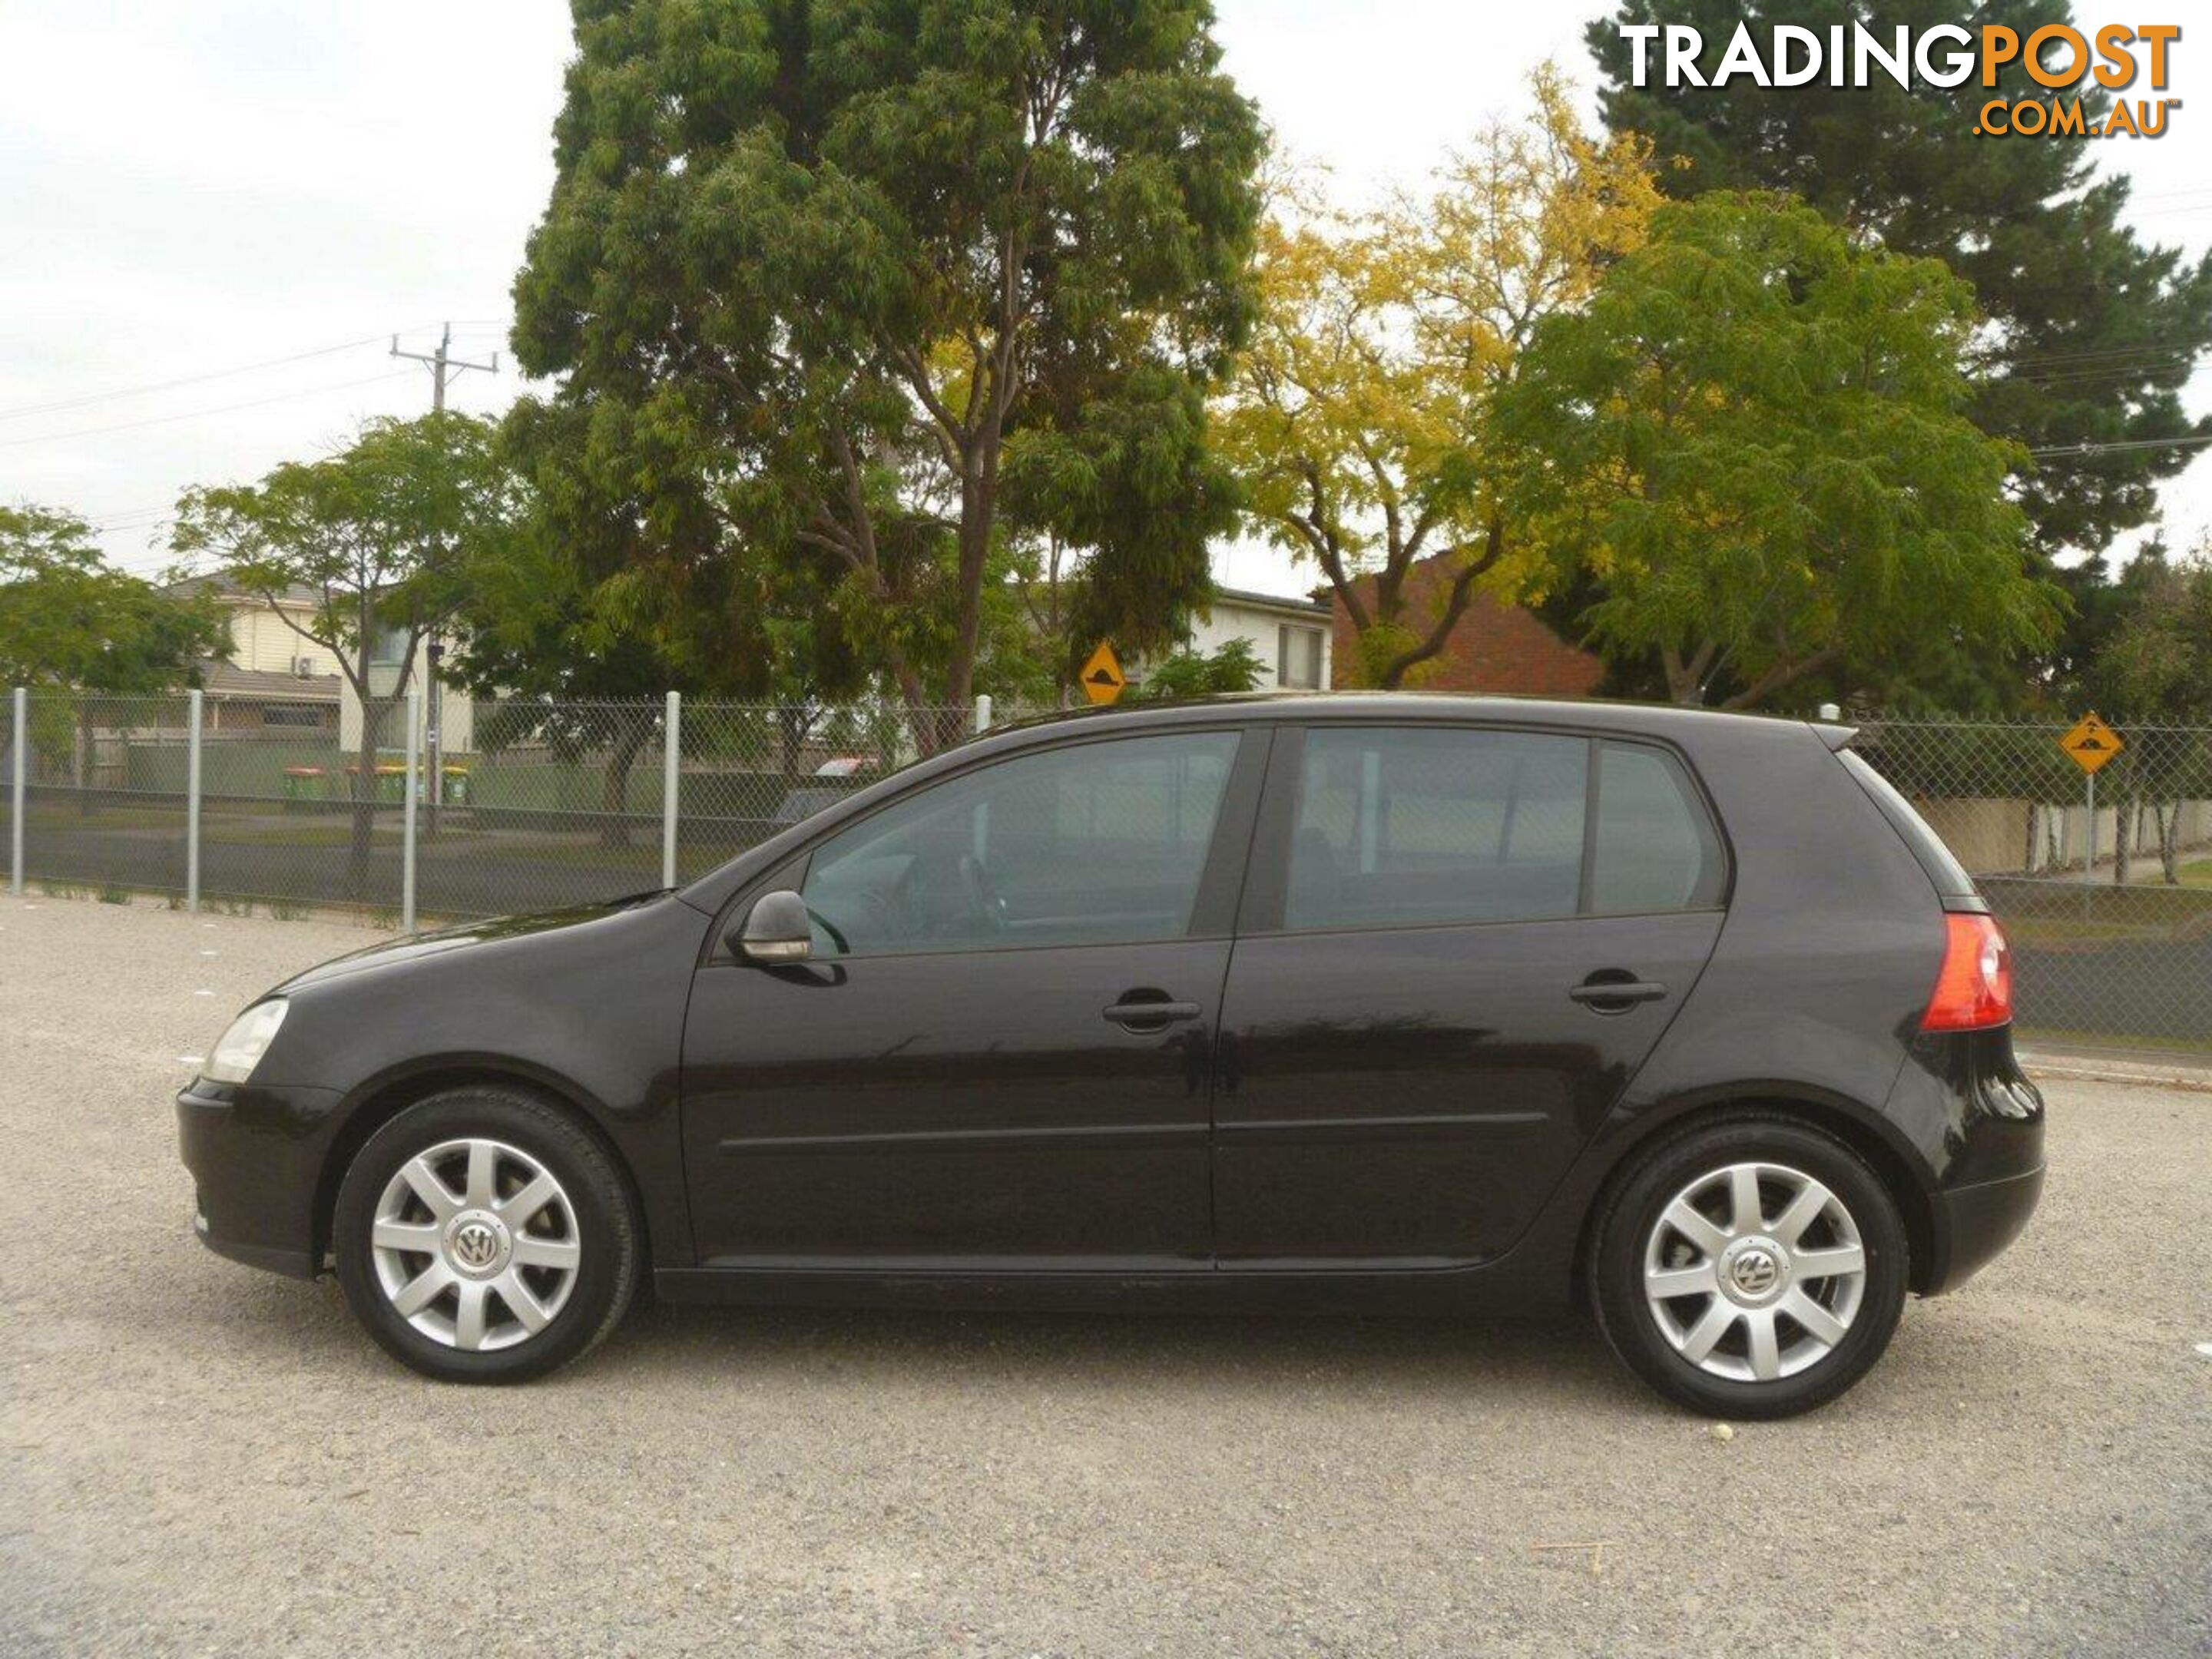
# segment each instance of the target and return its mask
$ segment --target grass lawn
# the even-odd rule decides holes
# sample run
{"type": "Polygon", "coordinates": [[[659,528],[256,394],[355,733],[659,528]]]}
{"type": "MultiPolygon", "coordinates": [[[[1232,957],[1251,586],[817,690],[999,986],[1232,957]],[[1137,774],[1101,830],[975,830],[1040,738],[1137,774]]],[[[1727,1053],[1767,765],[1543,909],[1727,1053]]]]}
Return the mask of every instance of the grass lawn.
{"type": "Polygon", "coordinates": [[[26,831],[46,830],[62,833],[114,830],[167,830],[184,834],[186,816],[181,799],[163,805],[117,806],[100,802],[89,815],[72,802],[33,801],[25,808],[26,831]]]}

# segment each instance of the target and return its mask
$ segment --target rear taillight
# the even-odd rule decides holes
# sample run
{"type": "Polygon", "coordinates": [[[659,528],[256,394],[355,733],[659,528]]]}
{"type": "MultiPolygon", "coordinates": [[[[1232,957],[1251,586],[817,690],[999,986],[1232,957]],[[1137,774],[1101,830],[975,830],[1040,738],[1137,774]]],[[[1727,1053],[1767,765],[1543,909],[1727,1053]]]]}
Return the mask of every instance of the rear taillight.
{"type": "Polygon", "coordinates": [[[1964,1031],[1997,1026],[2009,1022],[2013,1016],[2012,965],[2008,944],[1996,919],[1983,914],[1946,914],[1947,945],[1942,966],[1923,1020],[1923,1031],[1964,1031]]]}

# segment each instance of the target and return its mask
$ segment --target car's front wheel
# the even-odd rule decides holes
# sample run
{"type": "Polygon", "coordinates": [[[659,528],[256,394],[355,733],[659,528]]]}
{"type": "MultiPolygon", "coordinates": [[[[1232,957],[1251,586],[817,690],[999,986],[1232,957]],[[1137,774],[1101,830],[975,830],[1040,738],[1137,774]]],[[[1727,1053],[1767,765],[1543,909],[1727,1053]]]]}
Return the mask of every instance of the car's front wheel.
{"type": "Polygon", "coordinates": [[[1711,1122],[1663,1142],[1632,1170],[1601,1214],[1589,1259],[1591,1299],[1607,1339],[1624,1361],[1667,1395],[1700,1412],[1741,1419],[1777,1419],[1810,1410],[1840,1395],[1874,1366],[1892,1337],[1908,1286],[1908,1240],[1895,1204],[1878,1177],[1853,1151],[1810,1125],[1775,1116],[1747,1115],[1711,1122]]]}
{"type": "Polygon", "coordinates": [[[518,1382],[542,1375],[581,1355],[614,1328],[628,1308],[641,1270],[638,1223],[626,1188],[600,1144],[563,1115],[526,1094],[474,1086],[432,1097],[405,1109],[369,1137],[347,1170],[334,1206],[333,1237],[340,1282],[356,1315],[386,1350],[418,1370],[446,1381],[518,1382]]]}

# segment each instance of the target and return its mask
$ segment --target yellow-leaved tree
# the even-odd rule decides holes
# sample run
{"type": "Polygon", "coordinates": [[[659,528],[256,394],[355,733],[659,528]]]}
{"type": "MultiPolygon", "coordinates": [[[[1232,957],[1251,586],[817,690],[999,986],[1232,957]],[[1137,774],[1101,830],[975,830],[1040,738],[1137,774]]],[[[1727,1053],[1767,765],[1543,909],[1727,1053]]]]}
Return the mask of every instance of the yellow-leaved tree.
{"type": "Polygon", "coordinates": [[[1340,669],[1359,684],[1390,689],[1419,682],[1478,591],[1523,594],[1545,563],[1524,527],[1514,522],[1494,478],[1492,411],[1538,322],[1584,301],[1607,264],[1639,246],[1658,197],[1648,143],[1633,135],[1595,138],[1583,129],[1560,74],[1548,64],[1532,76],[1530,107],[1523,119],[1495,123],[1437,173],[1428,193],[1355,215],[1327,209],[1310,180],[1285,181],[1262,228],[1258,267],[1263,311],[1237,377],[1216,410],[1218,446],[1241,477],[1253,526],[1274,544],[1318,565],[1352,620],[1358,649],[1340,669]]]}

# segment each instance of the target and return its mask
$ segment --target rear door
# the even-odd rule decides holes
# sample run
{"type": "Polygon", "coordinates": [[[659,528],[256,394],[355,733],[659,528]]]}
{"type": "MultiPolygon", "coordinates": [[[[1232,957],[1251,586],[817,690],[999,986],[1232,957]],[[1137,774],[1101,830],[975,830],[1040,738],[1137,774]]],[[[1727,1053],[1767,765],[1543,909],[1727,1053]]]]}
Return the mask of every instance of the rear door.
{"type": "Polygon", "coordinates": [[[1465,726],[1328,724],[1278,737],[1225,998],[1214,1143],[1215,1249],[1224,1267],[1360,1261],[1401,1264],[1478,1261],[1501,1254],[1518,1237],[1692,991],[1717,941],[1723,915],[1728,866],[1706,804],[1680,757],[1662,747],[1567,733],[1465,726]]]}

